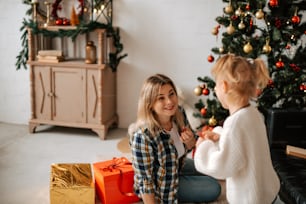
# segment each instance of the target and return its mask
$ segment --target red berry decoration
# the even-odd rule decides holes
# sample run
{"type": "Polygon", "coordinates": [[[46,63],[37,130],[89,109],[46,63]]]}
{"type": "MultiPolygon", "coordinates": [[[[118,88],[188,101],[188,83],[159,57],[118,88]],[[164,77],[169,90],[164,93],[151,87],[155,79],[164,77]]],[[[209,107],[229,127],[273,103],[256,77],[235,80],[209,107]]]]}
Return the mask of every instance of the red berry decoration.
{"type": "Polygon", "coordinates": [[[200,112],[202,116],[205,116],[207,112],[207,110],[204,106],[203,108],[201,108],[200,112]]]}
{"type": "Polygon", "coordinates": [[[292,23],[296,25],[300,23],[300,17],[296,15],[294,15],[291,19],[292,23]]]}
{"type": "Polygon", "coordinates": [[[280,59],[277,63],[276,61],[276,67],[280,69],[284,67],[284,61],[283,63],[280,59]]]}
{"type": "Polygon", "coordinates": [[[202,94],[205,95],[209,95],[210,92],[208,88],[206,88],[202,90],[202,94]]]}
{"type": "Polygon", "coordinates": [[[211,55],[209,55],[207,59],[209,61],[207,62],[211,62],[210,63],[214,61],[214,57],[211,55]]]}

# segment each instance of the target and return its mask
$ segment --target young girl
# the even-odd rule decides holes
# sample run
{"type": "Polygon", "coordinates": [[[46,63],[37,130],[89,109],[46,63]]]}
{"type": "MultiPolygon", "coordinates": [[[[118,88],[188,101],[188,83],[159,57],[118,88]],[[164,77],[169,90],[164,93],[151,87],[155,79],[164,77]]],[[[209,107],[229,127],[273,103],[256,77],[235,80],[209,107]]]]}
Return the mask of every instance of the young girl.
{"type": "Polygon", "coordinates": [[[261,59],[251,60],[241,57],[228,54],[218,60],[212,70],[212,74],[216,81],[215,91],[218,98],[224,108],[229,110],[230,116],[224,121],[223,128],[219,127],[215,128],[212,132],[208,131],[204,134],[204,138],[200,138],[197,142],[197,147],[194,157],[196,169],[201,172],[215,177],[219,179],[226,179],[226,190],[227,200],[232,204],[271,204],[275,199],[278,193],[280,187],[280,183],[272,165],[264,120],[258,109],[250,104],[250,99],[254,98],[258,89],[266,86],[270,76],[264,63],[261,59]]]}
{"type": "Polygon", "coordinates": [[[134,171],[134,187],[135,191],[142,199],[145,204],[164,203],[193,202],[206,202],[215,200],[219,196],[221,188],[217,180],[196,172],[192,159],[185,159],[187,152],[193,148],[196,142],[196,136],[190,128],[184,111],[178,105],[178,98],[176,89],[172,81],[165,75],[157,74],[148,78],[145,82],[142,88],[139,99],[137,121],[131,127],[133,129],[128,131],[132,135],[130,141],[132,152],[132,160],[134,171]]]}

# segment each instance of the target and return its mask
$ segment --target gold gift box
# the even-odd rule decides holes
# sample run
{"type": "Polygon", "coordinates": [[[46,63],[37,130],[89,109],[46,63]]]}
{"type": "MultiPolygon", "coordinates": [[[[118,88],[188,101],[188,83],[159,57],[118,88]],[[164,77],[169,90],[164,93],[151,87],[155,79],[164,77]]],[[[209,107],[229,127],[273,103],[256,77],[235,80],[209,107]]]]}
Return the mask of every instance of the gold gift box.
{"type": "Polygon", "coordinates": [[[91,165],[86,163],[72,163],[68,164],[62,163],[64,164],[51,164],[50,191],[50,204],[95,204],[95,190],[92,172],[91,165]]]}

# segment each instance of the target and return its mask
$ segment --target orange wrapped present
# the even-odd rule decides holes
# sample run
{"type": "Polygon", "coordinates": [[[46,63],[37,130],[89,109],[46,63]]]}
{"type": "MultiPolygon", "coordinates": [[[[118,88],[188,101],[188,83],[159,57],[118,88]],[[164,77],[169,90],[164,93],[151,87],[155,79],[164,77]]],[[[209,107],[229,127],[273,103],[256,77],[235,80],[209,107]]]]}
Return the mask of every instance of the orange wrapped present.
{"type": "Polygon", "coordinates": [[[62,163],[64,164],[51,164],[50,191],[50,204],[95,204],[95,188],[92,173],[91,165],[87,163],[73,163],[69,164],[62,163]]]}
{"type": "Polygon", "coordinates": [[[94,163],[93,165],[95,181],[96,189],[98,196],[103,204],[112,204],[125,203],[125,204],[129,203],[138,202],[139,200],[138,196],[133,193],[134,173],[131,162],[125,157],[115,158],[111,160],[100,162],[94,163]]]}

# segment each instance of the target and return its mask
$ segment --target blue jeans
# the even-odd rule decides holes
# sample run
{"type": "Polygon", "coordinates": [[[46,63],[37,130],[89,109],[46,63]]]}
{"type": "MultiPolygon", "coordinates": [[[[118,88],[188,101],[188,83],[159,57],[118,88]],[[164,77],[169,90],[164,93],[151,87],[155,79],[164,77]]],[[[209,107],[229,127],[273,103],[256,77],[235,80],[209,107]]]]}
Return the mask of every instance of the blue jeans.
{"type": "Polygon", "coordinates": [[[195,168],[193,159],[186,158],[184,165],[180,171],[179,180],[179,186],[178,195],[180,203],[185,202],[191,202],[195,203],[200,202],[210,202],[216,200],[219,196],[221,192],[221,187],[217,180],[209,176],[199,173],[195,168]]]}

